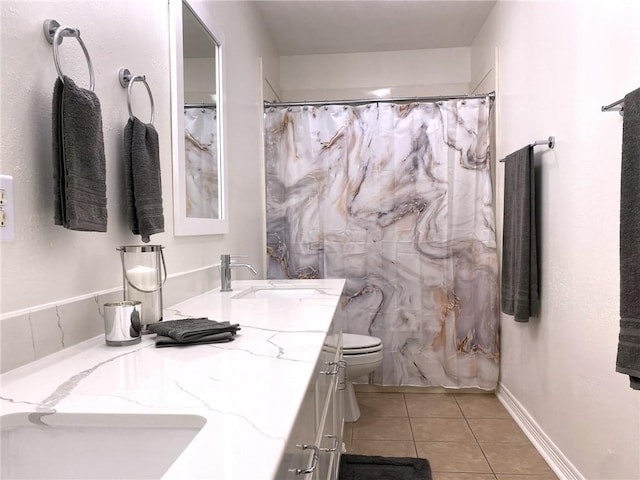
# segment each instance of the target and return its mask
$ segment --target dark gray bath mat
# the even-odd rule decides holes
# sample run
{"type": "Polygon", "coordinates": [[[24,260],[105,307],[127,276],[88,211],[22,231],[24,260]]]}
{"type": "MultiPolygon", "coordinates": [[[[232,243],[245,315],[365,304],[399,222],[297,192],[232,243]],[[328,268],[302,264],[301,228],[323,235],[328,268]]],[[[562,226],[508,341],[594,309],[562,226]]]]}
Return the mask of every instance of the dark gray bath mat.
{"type": "Polygon", "coordinates": [[[342,454],[340,462],[339,480],[432,480],[430,465],[427,460],[422,458],[411,458],[368,456],[360,455],[342,454]]]}

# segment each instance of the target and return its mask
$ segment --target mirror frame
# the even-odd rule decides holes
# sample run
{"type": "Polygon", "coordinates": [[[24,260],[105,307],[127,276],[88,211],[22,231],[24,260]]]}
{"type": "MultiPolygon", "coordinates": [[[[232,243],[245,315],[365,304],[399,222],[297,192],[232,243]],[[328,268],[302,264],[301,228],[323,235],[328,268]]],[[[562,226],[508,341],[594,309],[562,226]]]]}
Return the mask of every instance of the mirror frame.
{"type": "Polygon", "coordinates": [[[223,234],[228,233],[227,185],[226,172],[224,116],[223,59],[224,38],[220,30],[215,24],[208,12],[199,11],[186,0],[169,0],[170,35],[170,63],[172,148],[174,236],[182,236],[223,234]],[[186,217],[185,143],[184,126],[184,73],[183,50],[183,19],[182,12],[183,2],[193,13],[218,46],[216,52],[216,78],[217,130],[218,186],[219,218],[215,219],[186,217]]]}

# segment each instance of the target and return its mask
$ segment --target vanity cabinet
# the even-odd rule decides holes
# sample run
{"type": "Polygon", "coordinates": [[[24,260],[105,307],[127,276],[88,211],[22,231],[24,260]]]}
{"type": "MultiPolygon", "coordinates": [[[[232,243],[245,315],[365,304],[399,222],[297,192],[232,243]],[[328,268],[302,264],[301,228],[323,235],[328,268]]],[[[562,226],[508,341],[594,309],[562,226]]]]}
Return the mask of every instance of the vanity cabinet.
{"type": "Polygon", "coordinates": [[[294,426],[289,436],[277,475],[277,480],[337,480],[339,463],[342,451],[344,419],[344,410],[345,364],[342,358],[342,325],[335,318],[326,337],[303,401],[298,412],[294,426]]]}

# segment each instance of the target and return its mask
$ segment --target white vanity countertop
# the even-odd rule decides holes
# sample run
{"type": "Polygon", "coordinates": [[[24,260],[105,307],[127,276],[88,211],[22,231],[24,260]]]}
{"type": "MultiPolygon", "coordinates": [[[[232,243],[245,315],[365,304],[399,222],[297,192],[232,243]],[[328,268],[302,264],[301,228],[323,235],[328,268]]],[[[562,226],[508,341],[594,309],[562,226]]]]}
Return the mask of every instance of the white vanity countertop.
{"type": "Polygon", "coordinates": [[[273,478],[306,390],[342,292],[344,280],[272,281],[233,281],[233,292],[212,291],[165,309],[165,320],[187,317],[207,317],[214,320],[241,324],[241,329],[233,342],[183,347],[154,348],[153,335],[145,336],[140,344],[122,347],[108,347],[102,335],[1,375],[0,405],[2,414],[50,409],[59,412],[185,414],[199,415],[207,419],[207,423],[167,472],[163,479],[208,479],[257,480],[273,478]],[[252,286],[284,283],[301,288],[317,287],[319,290],[303,298],[232,298],[252,286]]]}

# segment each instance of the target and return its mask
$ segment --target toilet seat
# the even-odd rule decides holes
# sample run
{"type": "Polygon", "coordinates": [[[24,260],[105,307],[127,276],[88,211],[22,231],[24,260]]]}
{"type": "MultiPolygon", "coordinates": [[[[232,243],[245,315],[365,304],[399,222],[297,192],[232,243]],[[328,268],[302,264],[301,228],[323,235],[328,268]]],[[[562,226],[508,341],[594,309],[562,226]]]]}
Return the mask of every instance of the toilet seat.
{"type": "Polygon", "coordinates": [[[381,350],[382,346],[380,345],[376,347],[372,347],[357,349],[344,349],[343,351],[343,355],[348,356],[359,355],[363,355],[369,353],[375,353],[381,350]]]}
{"type": "Polygon", "coordinates": [[[345,333],[347,334],[343,334],[343,355],[359,355],[378,352],[382,349],[382,342],[380,338],[363,335],[345,333]]]}

